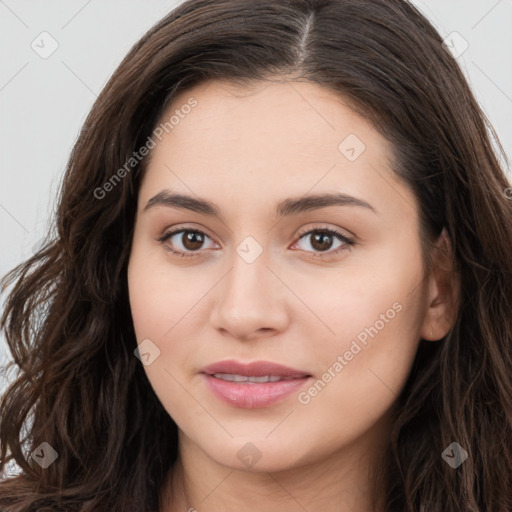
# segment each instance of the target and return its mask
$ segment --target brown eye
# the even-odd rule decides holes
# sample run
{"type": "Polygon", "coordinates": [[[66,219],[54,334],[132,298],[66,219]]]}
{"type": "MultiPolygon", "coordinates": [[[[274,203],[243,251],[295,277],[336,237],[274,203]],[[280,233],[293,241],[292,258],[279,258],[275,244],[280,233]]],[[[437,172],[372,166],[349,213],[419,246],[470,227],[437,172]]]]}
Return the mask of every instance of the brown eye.
{"type": "Polygon", "coordinates": [[[186,257],[189,256],[194,256],[202,249],[206,239],[210,239],[210,237],[201,231],[188,229],[179,229],[164,235],[157,240],[166,246],[164,247],[171,253],[186,257]]]}
{"type": "Polygon", "coordinates": [[[312,236],[311,241],[311,246],[315,249],[319,251],[325,251],[331,248],[333,241],[334,237],[330,234],[325,232],[318,232],[312,236]]]}
{"type": "Polygon", "coordinates": [[[204,237],[201,233],[197,232],[183,232],[181,237],[181,241],[183,245],[187,250],[191,250],[193,251],[199,249],[204,242],[204,237]]]}
{"type": "Polygon", "coordinates": [[[348,249],[350,250],[350,246],[355,245],[355,242],[337,231],[326,228],[317,228],[300,235],[299,241],[310,239],[309,244],[312,250],[308,250],[307,246],[304,250],[311,252],[314,257],[323,257],[322,253],[326,253],[326,256],[336,254],[348,249]],[[333,246],[335,250],[330,250],[336,241],[340,242],[337,246],[333,246]]]}

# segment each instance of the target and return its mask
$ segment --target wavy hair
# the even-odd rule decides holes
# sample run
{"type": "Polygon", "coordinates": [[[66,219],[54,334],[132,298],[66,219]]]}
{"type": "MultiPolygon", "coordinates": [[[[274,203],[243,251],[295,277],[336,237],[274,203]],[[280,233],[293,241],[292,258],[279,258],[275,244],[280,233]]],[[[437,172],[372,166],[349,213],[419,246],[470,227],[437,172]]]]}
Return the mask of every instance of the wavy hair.
{"type": "Polygon", "coordinates": [[[512,508],[512,202],[507,195],[511,186],[500,158],[509,164],[497,136],[474,97],[454,57],[445,50],[439,33],[414,6],[404,0],[187,0],[150,29],[130,50],[95,101],[72,150],[60,190],[54,222],[41,250],[3,276],[2,288],[12,285],[0,323],[12,355],[16,375],[1,398],[0,419],[0,510],[5,512],[58,511],[158,511],[160,486],[177,457],[177,426],[157,398],[134,351],[137,346],[128,299],[127,275],[139,186],[148,158],[144,158],[114,182],[114,176],[147,140],[167,105],[179,92],[206,80],[222,79],[245,85],[264,79],[291,75],[337,91],[393,145],[394,171],[410,187],[418,201],[423,254],[430,273],[434,239],[446,228],[460,280],[460,305],[452,330],[436,344],[422,340],[408,380],[397,400],[385,469],[386,485],[381,490],[386,512],[510,512],[512,508]],[[454,471],[440,455],[454,440],[468,452],[468,459],[454,471]],[[31,455],[45,441],[58,452],[58,459],[44,470],[31,455]],[[19,470],[10,474],[11,463],[19,470]]]}

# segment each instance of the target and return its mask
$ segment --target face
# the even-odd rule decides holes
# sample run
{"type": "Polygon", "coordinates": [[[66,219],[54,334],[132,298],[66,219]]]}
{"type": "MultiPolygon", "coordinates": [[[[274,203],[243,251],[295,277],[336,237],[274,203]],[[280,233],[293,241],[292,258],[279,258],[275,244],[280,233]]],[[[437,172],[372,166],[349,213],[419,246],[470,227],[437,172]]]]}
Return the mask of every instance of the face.
{"type": "Polygon", "coordinates": [[[390,144],[364,119],[355,114],[336,93],[310,82],[267,82],[244,88],[220,82],[208,82],[180,94],[163,117],[163,123],[175,116],[165,131],[160,129],[138,196],[138,210],[128,270],[129,297],[137,340],[148,379],[159,399],[179,428],[181,445],[192,447],[223,466],[254,471],[273,471],[313,463],[385,436],[385,420],[408,375],[424,329],[430,283],[424,278],[416,200],[410,190],[393,174],[390,144]]]}

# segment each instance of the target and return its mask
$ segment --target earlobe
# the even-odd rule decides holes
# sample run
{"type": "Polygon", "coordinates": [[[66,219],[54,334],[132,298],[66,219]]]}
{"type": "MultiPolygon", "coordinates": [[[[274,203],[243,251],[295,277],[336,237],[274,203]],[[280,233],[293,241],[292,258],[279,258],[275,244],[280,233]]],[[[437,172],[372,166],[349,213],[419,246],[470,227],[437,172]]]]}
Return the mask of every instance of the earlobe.
{"type": "Polygon", "coordinates": [[[460,294],[460,274],[457,269],[453,247],[445,227],[437,241],[432,255],[433,259],[433,269],[429,281],[427,308],[421,333],[421,337],[426,340],[437,341],[446,336],[455,324],[458,314],[460,294]]]}

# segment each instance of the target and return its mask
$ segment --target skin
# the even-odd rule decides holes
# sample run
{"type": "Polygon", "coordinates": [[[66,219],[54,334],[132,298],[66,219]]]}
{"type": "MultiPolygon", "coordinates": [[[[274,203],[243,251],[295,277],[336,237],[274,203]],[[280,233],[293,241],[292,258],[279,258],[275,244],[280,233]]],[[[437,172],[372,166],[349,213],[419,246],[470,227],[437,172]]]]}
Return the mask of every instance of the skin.
{"type": "Polygon", "coordinates": [[[330,90],[308,82],[265,81],[242,87],[215,80],[189,89],[174,99],[163,119],[193,97],[198,105],[156,144],[138,194],[138,209],[128,271],[130,303],[138,343],[150,338],[161,354],[144,368],[156,395],[179,427],[179,459],[161,492],[161,511],[335,511],[370,512],[371,476],[379,464],[388,435],[390,409],[406,381],[420,340],[440,340],[452,328],[456,286],[448,259],[430,276],[426,276],[421,256],[417,201],[408,187],[392,172],[392,149],[386,139],[330,90]],[[311,374],[315,383],[346,352],[355,338],[397,303],[402,309],[355,355],[307,405],[299,402],[297,393],[268,408],[252,410],[235,408],[214,398],[199,373],[204,366],[225,359],[274,361],[311,374]],[[367,201],[376,211],[356,206],[330,206],[279,219],[275,212],[276,204],[284,199],[336,190],[367,201]],[[144,211],[149,200],[164,189],[212,201],[222,211],[222,219],[159,205],[144,211]],[[355,240],[355,244],[334,255],[345,244],[334,237],[322,245],[314,242],[314,233],[299,239],[300,234],[327,227],[355,240]],[[367,148],[352,162],[337,147],[350,134],[356,134],[367,148]],[[235,250],[250,235],[264,250],[254,262],[248,264],[235,250]],[[179,227],[205,232],[204,243],[189,244],[181,232],[162,244],[156,239],[179,227]],[[250,441],[262,456],[251,468],[244,464],[236,454],[250,441]],[[172,255],[165,247],[194,254],[191,258],[172,255]]]}

